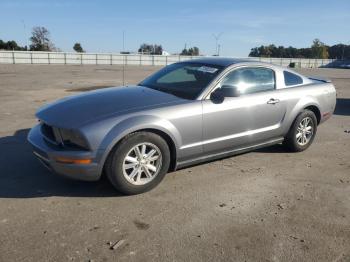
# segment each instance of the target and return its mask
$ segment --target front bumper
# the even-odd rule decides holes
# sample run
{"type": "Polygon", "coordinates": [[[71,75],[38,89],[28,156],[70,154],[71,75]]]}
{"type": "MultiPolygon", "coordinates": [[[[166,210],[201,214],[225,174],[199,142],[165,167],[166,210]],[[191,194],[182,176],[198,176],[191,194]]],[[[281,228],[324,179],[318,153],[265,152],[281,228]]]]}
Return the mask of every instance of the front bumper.
{"type": "Polygon", "coordinates": [[[80,180],[91,181],[95,181],[99,179],[101,175],[101,169],[98,163],[94,162],[87,164],[73,164],[59,163],[54,159],[61,158],[88,159],[95,159],[95,155],[89,151],[68,151],[58,146],[49,144],[50,143],[46,142],[41,132],[40,125],[37,125],[31,129],[28,135],[28,140],[33,147],[33,152],[35,156],[39,159],[42,164],[50,170],[60,175],[74,179],[80,180]]]}

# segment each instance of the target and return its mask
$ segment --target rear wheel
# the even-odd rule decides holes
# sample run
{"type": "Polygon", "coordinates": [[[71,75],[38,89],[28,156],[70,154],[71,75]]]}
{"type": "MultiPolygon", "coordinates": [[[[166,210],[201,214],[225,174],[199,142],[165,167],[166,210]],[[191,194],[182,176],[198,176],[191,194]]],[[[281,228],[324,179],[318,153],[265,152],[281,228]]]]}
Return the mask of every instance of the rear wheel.
{"type": "Polygon", "coordinates": [[[156,134],[147,132],[136,132],[125,137],[116,147],[109,157],[106,168],[107,176],[114,187],[120,192],[124,194],[130,195],[142,193],[150,190],[159,184],[164,177],[168,170],[170,162],[170,157],[169,148],[166,142],[161,137],[156,134]]]}
{"type": "Polygon", "coordinates": [[[305,110],[299,114],[295,120],[289,132],[285,138],[284,145],[286,145],[290,150],[294,152],[298,152],[306,150],[312,143],[316,134],[317,130],[317,119],[315,115],[311,110],[305,110]]]}

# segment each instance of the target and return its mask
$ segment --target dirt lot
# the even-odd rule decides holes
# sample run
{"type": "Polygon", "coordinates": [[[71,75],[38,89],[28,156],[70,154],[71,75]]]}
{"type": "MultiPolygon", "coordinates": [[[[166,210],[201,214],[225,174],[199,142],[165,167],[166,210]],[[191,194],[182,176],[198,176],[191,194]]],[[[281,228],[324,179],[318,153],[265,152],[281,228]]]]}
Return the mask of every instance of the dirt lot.
{"type": "MultiPolygon", "coordinates": [[[[119,196],[106,180],[93,183],[66,180],[51,174],[32,156],[31,149],[25,140],[28,129],[36,123],[34,112],[40,106],[55,99],[72,94],[72,90],[80,90],[121,84],[122,74],[119,67],[104,66],[0,65],[0,261],[209,261],[350,261],[350,133],[344,132],[350,129],[350,70],[332,70],[328,69],[304,70],[304,74],[331,77],[338,91],[338,102],[335,115],[320,127],[314,143],[306,152],[296,154],[288,153],[280,145],[226,159],[185,169],[169,174],[155,190],[145,194],[129,197],[119,196]],[[124,240],[117,249],[111,250],[109,245],[124,240]]],[[[156,69],[155,67],[127,67],[125,83],[135,83],[156,69]]]]}

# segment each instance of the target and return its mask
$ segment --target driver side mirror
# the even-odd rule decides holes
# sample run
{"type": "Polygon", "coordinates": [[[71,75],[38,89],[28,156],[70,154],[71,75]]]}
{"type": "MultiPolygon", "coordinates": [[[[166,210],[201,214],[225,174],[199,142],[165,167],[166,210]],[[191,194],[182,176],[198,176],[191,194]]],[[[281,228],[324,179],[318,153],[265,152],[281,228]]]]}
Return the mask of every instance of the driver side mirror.
{"type": "Polygon", "coordinates": [[[238,97],[240,96],[240,92],[237,86],[225,85],[224,84],[221,88],[217,88],[214,92],[211,93],[210,98],[212,101],[222,103],[225,97],[238,97]]]}

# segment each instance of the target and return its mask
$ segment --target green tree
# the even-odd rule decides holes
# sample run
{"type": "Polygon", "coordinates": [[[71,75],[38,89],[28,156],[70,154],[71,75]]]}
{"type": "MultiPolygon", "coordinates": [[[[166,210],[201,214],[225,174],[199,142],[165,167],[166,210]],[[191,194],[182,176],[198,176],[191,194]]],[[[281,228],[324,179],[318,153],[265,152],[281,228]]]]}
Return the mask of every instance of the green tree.
{"type": "Polygon", "coordinates": [[[260,53],[258,47],[253,47],[255,48],[251,48],[251,50],[249,54],[249,57],[259,57],[260,55],[260,53]]]}
{"type": "Polygon", "coordinates": [[[329,55],[328,54],[328,49],[326,45],[318,39],[314,39],[313,43],[311,47],[312,53],[312,57],[315,58],[323,59],[327,59],[329,55]]]}
{"type": "Polygon", "coordinates": [[[325,59],[329,58],[334,59],[350,59],[350,45],[339,44],[331,46],[327,46],[319,40],[315,39],[311,47],[301,48],[296,48],[291,46],[287,47],[280,46],[278,47],[272,44],[267,46],[261,45],[263,46],[252,48],[248,56],[255,57],[266,57],[297,58],[316,58],[325,59]]]}
{"type": "Polygon", "coordinates": [[[199,54],[199,48],[195,46],[188,49],[186,48],[184,48],[180,54],[180,55],[193,56],[198,56],[199,54]]]}
{"type": "Polygon", "coordinates": [[[26,45],[25,47],[17,46],[19,45],[15,42],[17,41],[10,41],[4,42],[4,41],[0,39],[0,50],[10,50],[23,51],[27,50],[27,49],[26,45]]]}
{"type": "Polygon", "coordinates": [[[186,48],[184,48],[180,54],[181,55],[187,56],[188,54],[188,49],[186,48]]]}
{"type": "Polygon", "coordinates": [[[312,52],[311,48],[301,48],[299,49],[298,50],[298,58],[311,58],[312,56],[312,52]]]}
{"type": "Polygon", "coordinates": [[[55,48],[53,44],[50,40],[50,34],[48,30],[44,27],[33,27],[32,31],[32,35],[30,38],[31,41],[30,50],[37,51],[51,51],[55,50],[55,48]]]}
{"type": "Polygon", "coordinates": [[[73,48],[76,52],[83,53],[85,52],[82,47],[80,43],[75,43],[73,47],[73,48]]]}
{"type": "Polygon", "coordinates": [[[190,52],[192,56],[199,56],[200,52],[199,53],[199,48],[195,46],[191,48],[190,47],[190,52]]]}
{"type": "Polygon", "coordinates": [[[139,53],[145,54],[158,55],[162,55],[163,51],[163,49],[161,45],[153,44],[155,45],[144,43],[143,43],[138,50],[139,53]]]}
{"type": "Polygon", "coordinates": [[[336,45],[335,45],[328,47],[329,57],[333,59],[350,59],[350,45],[338,44],[336,45]]]}
{"type": "Polygon", "coordinates": [[[161,45],[156,45],[156,43],[153,47],[153,52],[150,54],[158,55],[162,55],[163,51],[163,49],[161,45]]]}
{"type": "Polygon", "coordinates": [[[152,46],[148,44],[144,43],[142,45],[141,43],[139,50],[138,48],[138,52],[144,54],[144,53],[149,54],[150,54],[152,50],[152,46]]]}

